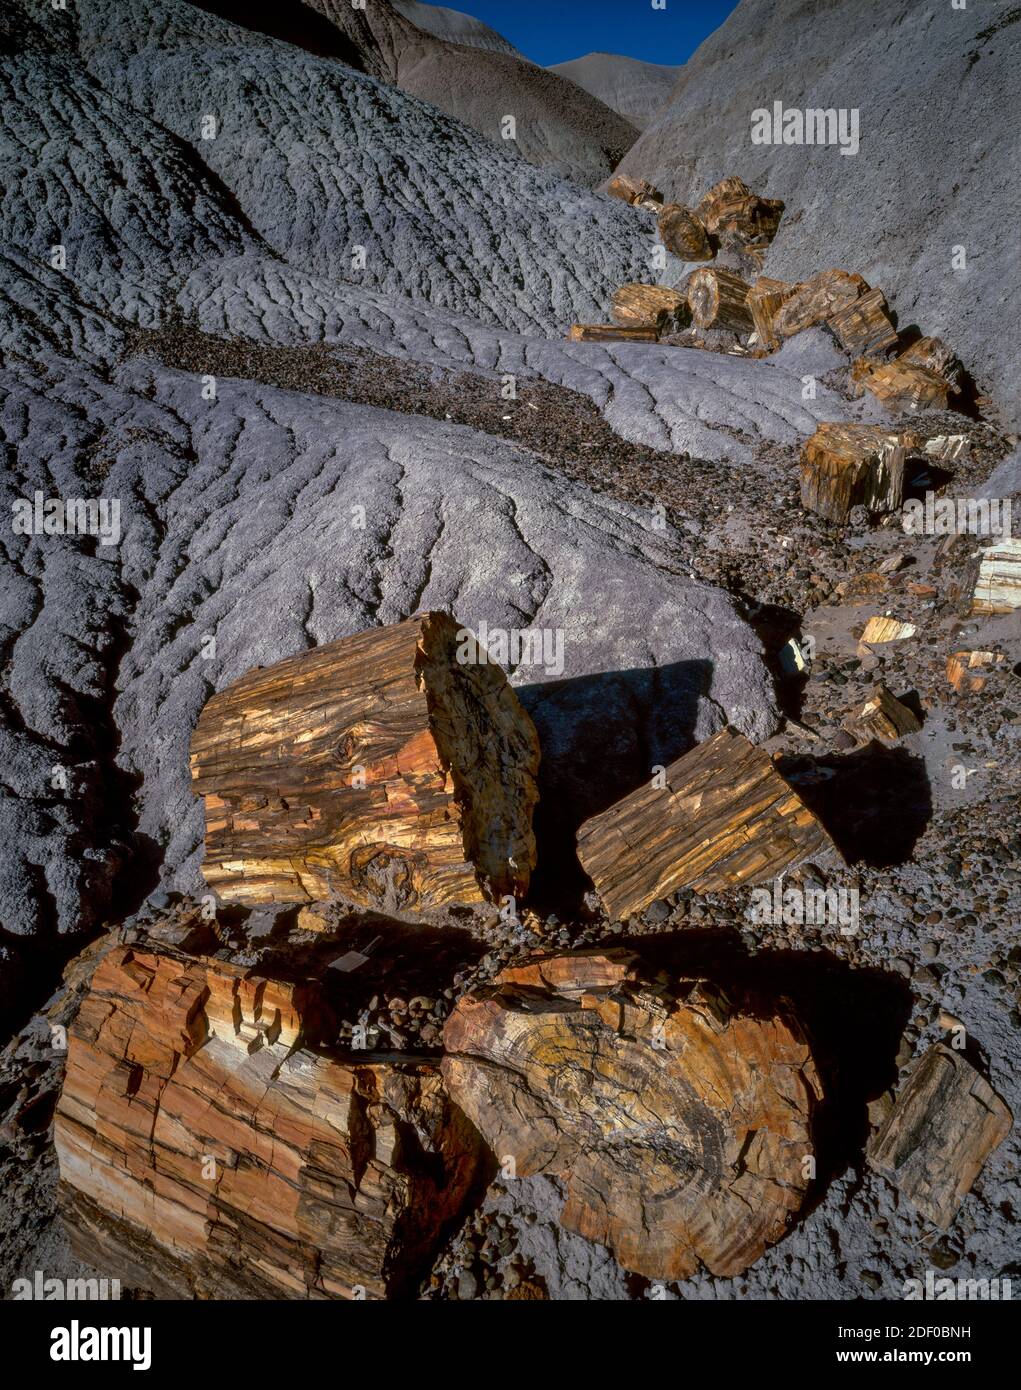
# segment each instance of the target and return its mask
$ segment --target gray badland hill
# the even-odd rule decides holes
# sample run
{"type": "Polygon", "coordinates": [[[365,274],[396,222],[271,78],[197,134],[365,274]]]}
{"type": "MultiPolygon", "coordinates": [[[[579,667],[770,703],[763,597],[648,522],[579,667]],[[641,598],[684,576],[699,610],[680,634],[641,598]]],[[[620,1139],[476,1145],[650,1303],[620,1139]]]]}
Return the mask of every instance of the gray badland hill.
{"type": "Polygon", "coordinates": [[[787,212],[765,266],[766,274],[795,279],[835,265],[857,272],[885,290],[901,324],[946,337],[1015,429],[1021,422],[1021,334],[1021,277],[1016,229],[1021,219],[1021,149],[1016,115],[1021,103],[1021,9],[1007,0],[985,0],[958,10],[942,0],[743,0],[722,27],[702,44],[683,69],[670,103],[622,162],[622,170],[650,178],[668,197],[690,204],[723,175],[738,174],[759,191],[786,201],[787,212]],[[860,114],[860,149],[852,157],[831,146],[752,144],[752,112],[781,101],[785,108],[856,108],[860,114]],[[964,247],[966,266],[953,268],[957,247],[964,247]]]}
{"type": "Polygon", "coordinates": [[[681,71],[681,67],[656,64],[622,55],[594,52],[579,58],[550,66],[548,70],[567,78],[621,115],[640,130],[644,130],[668,100],[681,71]]]}
{"type": "Polygon", "coordinates": [[[419,28],[437,37],[466,46],[523,57],[519,50],[500,34],[481,21],[470,15],[457,10],[413,0],[393,0],[394,8],[419,28]]]}

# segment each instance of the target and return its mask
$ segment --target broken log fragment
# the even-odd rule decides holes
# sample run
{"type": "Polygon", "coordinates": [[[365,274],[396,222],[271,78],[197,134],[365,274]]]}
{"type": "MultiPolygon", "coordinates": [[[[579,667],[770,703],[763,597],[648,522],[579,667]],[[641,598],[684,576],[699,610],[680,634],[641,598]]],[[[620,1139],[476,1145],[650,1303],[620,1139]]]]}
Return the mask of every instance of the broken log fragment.
{"type": "Polygon", "coordinates": [[[532,820],[539,753],[536,731],[498,665],[481,659],[474,638],[446,613],[423,613],[393,626],[366,631],[251,672],[207,701],[190,744],[193,790],[205,800],[206,830],[203,876],[222,900],[245,903],[324,902],[337,894],[359,904],[393,909],[431,904],[470,903],[525,893],[535,858],[532,820]]]}
{"type": "Polygon", "coordinates": [[[687,262],[702,262],[714,259],[715,253],[711,246],[705,227],[698,215],[682,205],[670,203],[664,205],[659,215],[658,230],[661,241],[668,251],[687,262]]]}
{"type": "Polygon", "coordinates": [[[824,323],[836,313],[869,291],[869,285],[860,275],[832,268],[796,285],[776,314],[774,321],[775,331],[782,337],[792,336],[810,327],[824,323]]]}
{"type": "Polygon", "coordinates": [[[892,1111],[871,1140],[866,1154],[871,1167],[891,1180],[900,1192],[930,1221],[947,1230],[989,1155],[1009,1133],[1013,1117],[1001,1098],[960,1052],[936,1043],[914,1064],[899,1090],[892,1111]]]}
{"type": "Polygon", "coordinates": [[[946,660],[946,672],[947,680],[956,692],[980,693],[987,683],[991,669],[1003,664],[1005,660],[1004,652],[973,650],[961,650],[951,654],[946,660]]]}
{"type": "Polygon", "coordinates": [[[783,201],[763,198],[755,194],[739,177],[731,176],[722,180],[707,192],[699,203],[697,213],[706,229],[722,246],[736,250],[747,248],[766,249],[775,237],[785,206],[783,201]]]}
{"type": "Polygon", "coordinates": [[[952,394],[958,394],[964,386],[964,373],[963,366],[953,352],[939,337],[927,336],[917,340],[900,354],[897,360],[907,365],[921,368],[934,372],[946,381],[952,394]]]}
{"type": "Polygon", "coordinates": [[[591,342],[620,341],[627,342],[653,342],[658,341],[660,330],[657,324],[644,324],[627,326],[615,324],[583,324],[577,323],[570,326],[568,337],[570,341],[591,342]]]}
{"type": "Polygon", "coordinates": [[[623,200],[630,204],[634,204],[643,199],[658,203],[662,203],[662,196],[651,183],[642,178],[624,174],[616,174],[609,182],[606,190],[609,195],[623,200]]]}
{"type": "Polygon", "coordinates": [[[770,756],[728,727],[682,756],[649,783],[580,826],[577,839],[578,856],[611,920],[624,920],[681,887],[705,893],[765,882],[808,859],[842,858],[818,820],[776,770],[770,756]]]}
{"type": "Polygon", "coordinates": [[[694,270],[688,280],[688,303],[694,323],[701,329],[723,329],[743,334],[754,330],[754,321],[748,305],[749,286],[741,277],[729,271],[711,267],[704,267],[694,270]]]}
{"type": "Polygon", "coordinates": [[[945,379],[936,372],[924,367],[907,363],[901,358],[888,362],[878,362],[860,358],[852,364],[851,373],[853,383],[860,389],[866,389],[892,411],[897,412],[947,408],[950,388],[945,379]]]}
{"type": "Polygon", "coordinates": [[[771,352],[779,345],[779,336],[775,329],[775,315],[790,296],[795,287],[789,283],[761,275],[754,282],[748,291],[747,306],[751,313],[755,329],[763,346],[771,352]]]}
{"type": "Polygon", "coordinates": [[[1021,539],[1004,539],[985,549],[981,555],[970,610],[971,616],[1007,614],[1021,607],[1021,539]]]}
{"type": "Polygon", "coordinates": [[[897,343],[897,333],[888,315],[886,300],[880,289],[871,289],[838,309],[825,321],[845,351],[853,357],[872,358],[888,353],[897,343]]]}
{"type": "Polygon", "coordinates": [[[894,695],[883,683],[877,683],[862,708],[846,720],[843,727],[863,746],[874,739],[890,743],[895,742],[905,735],[919,731],[921,724],[914,712],[894,695]]]}
{"type": "Polygon", "coordinates": [[[853,508],[862,507],[872,516],[899,510],[903,501],[904,476],[907,442],[904,436],[884,431],[879,426],[825,422],[819,425],[814,435],[803,444],[800,470],[802,507],[839,524],[847,523],[853,508]]]}
{"type": "Polygon", "coordinates": [[[618,325],[654,327],[662,331],[667,325],[676,321],[679,314],[688,315],[685,297],[678,291],[665,286],[632,283],[624,285],[615,291],[612,302],[612,314],[618,325]]]}
{"type": "Polygon", "coordinates": [[[118,946],[101,961],[69,1035],[65,1077],[54,1124],[60,1207],[78,1257],[166,1298],[301,1299],[386,1298],[410,1288],[449,1222],[458,1218],[485,1158],[478,1135],[448,1098],[435,1061],[361,1053],[350,1061],[328,1051],[336,1026],[314,983],[296,985],[262,977],[216,959],[188,956],[176,951],[118,946]]]}
{"type": "Polygon", "coordinates": [[[498,976],[493,985],[461,997],[444,1028],[443,1076],[452,1099],[468,1116],[502,1163],[512,1162],[517,1178],[546,1173],[564,1183],[567,1197],[559,1219],[565,1228],[608,1247],[624,1268],[652,1279],[675,1280],[690,1277],[702,1263],[719,1278],[739,1275],[782,1235],[804,1199],[812,1144],[812,1116],[823,1092],[809,1046],[789,1006],[694,978],[644,984],[640,964],[630,952],[613,950],[542,959],[498,976]]]}

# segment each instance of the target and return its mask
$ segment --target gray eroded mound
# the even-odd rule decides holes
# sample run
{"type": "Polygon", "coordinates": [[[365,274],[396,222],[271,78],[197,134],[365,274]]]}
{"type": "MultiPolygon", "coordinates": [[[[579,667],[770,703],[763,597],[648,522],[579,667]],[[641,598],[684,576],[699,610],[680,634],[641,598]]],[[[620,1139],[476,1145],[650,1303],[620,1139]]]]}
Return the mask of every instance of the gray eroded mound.
{"type": "Polygon", "coordinates": [[[549,70],[568,79],[620,114],[639,130],[645,130],[669,98],[682,68],[648,62],[622,55],[602,53],[590,53],[582,57],[550,66],[549,70]]]}
{"type": "Polygon", "coordinates": [[[520,59],[524,56],[502,35],[471,15],[441,6],[414,0],[393,0],[393,8],[419,28],[436,37],[465,46],[514,55],[520,59]]]}
{"type": "Polygon", "coordinates": [[[945,336],[1015,429],[1021,419],[1017,240],[1021,201],[1016,113],[1021,102],[1021,9],[1004,0],[958,8],[931,0],[859,0],[852,5],[816,0],[792,8],[788,0],[745,0],[685,65],[670,104],[625,158],[621,169],[650,178],[668,198],[690,204],[722,176],[738,174],[756,190],[786,201],[787,213],[766,262],[765,273],[790,280],[836,265],[860,273],[885,291],[902,327],[917,324],[924,332],[945,336]],[[781,100],[785,108],[860,109],[860,150],[851,158],[835,146],[751,144],[751,113],[781,100]],[[950,260],[959,245],[966,250],[967,268],[955,270],[950,260]]]}

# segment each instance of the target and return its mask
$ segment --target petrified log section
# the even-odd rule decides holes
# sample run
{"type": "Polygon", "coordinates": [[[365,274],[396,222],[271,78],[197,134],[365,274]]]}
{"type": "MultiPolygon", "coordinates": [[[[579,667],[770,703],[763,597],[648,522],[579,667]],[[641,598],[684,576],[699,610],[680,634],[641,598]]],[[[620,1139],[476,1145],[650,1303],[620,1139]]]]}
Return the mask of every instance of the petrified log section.
{"type": "Polygon", "coordinates": [[[910,733],[917,732],[921,727],[920,721],[910,708],[895,697],[883,683],[877,683],[869,697],[859,711],[845,722],[844,726],[860,743],[864,744],[875,738],[885,742],[893,742],[910,733]]]}
{"type": "Polygon", "coordinates": [[[674,762],[651,782],[583,824],[578,833],[578,855],[610,917],[621,921],[682,887],[710,893],[745,883],[750,885],[768,880],[805,860],[840,856],[822,825],[775,769],[770,756],[727,727],[674,762]]]}
{"type": "Polygon", "coordinates": [[[101,962],[69,1036],[66,1076],[55,1120],[61,1205],[79,1256],[166,1297],[385,1298],[422,1266],[446,1223],[459,1215],[483,1155],[478,1137],[446,1095],[436,1063],[409,1058],[340,1061],[318,1047],[332,1023],[313,986],[290,985],[258,977],[216,960],[119,946],[101,962]]]}
{"type": "Polygon", "coordinates": [[[812,1154],[811,1119],[822,1092],[812,1056],[799,1027],[784,1007],[728,995],[708,982],[693,979],[651,986],[641,984],[630,952],[565,955],[503,972],[493,986],[462,997],[445,1025],[443,1074],[452,1099],[466,1112],[503,1165],[511,1158],[517,1178],[542,1173],[560,1178],[568,1194],[559,1220],[567,1228],[609,1247],[621,1265],[650,1279],[687,1279],[701,1263],[720,1278],[740,1274],[783,1234],[807,1187],[805,1158],[812,1154]]]}
{"type": "Polygon", "coordinates": [[[670,203],[663,206],[658,218],[658,230],[660,238],[667,250],[687,262],[711,261],[715,256],[705,226],[697,214],[682,205],[670,203]]]}
{"type": "Polygon", "coordinates": [[[1005,539],[987,548],[981,555],[970,611],[974,615],[993,615],[1011,612],[1021,607],[1021,539],[1005,539]]]}
{"type": "Polygon", "coordinates": [[[886,301],[881,289],[870,289],[858,298],[844,305],[831,315],[826,322],[846,352],[852,355],[867,358],[879,356],[888,352],[897,344],[897,333],[888,315],[886,301]]]}
{"type": "Polygon", "coordinates": [[[945,378],[929,368],[906,363],[902,357],[889,362],[874,362],[862,357],[852,364],[852,381],[860,388],[865,388],[892,411],[913,411],[923,409],[946,409],[951,388],[945,378]]]}
{"type": "Polygon", "coordinates": [[[567,337],[573,341],[611,341],[656,342],[659,336],[659,327],[655,324],[647,324],[628,326],[613,324],[572,324],[567,337]]]}
{"type": "Polygon", "coordinates": [[[775,315],[790,296],[795,287],[786,282],[761,275],[755,281],[748,291],[747,306],[752,316],[755,329],[763,346],[771,351],[779,345],[779,337],[775,328],[775,315]]]}
{"type": "Polygon", "coordinates": [[[607,193],[611,196],[621,199],[631,204],[644,200],[661,203],[662,196],[654,186],[645,179],[623,174],[616,174],[607,185],[607,193]]]}
{"type": "Polygon", "coordinates": [[[766,249],[775,237],[785,206],[784,201],[760,198],[738,177],[730,176],[720,181],[704,195],[697,209],[699,217],[709,233],[717,238],[722,246],[733,249],[751,248],[766,249]]]}
{"type": "Polygon", "coordinates": [[[960,650],[948,656],[946,663],[946,673],[948,681],[956,692],[980,693],[987,683],[990,669],[1003,664],[1006,656],[1001,652],[974,650],[960,650]]]}
{"type": "Polygon", "coordinates": [[[926,336],[919,339],[900,354],[898,360],[904,364],[920,367],[936,373],[946,381],[952,393],[956,394],[962,389],[964,374],[962,365],[952,350],[940,338],[933,336],[926,336]]]}
{"type": "Polygon", "coordinates": [[[1003,1100],[959,1052],[937,1043],[914,1065],[898,1093],[893,1109],[868,1146],[870,1166],[887,1176],[919,1211],[940,1228],[947,1229],[989,1155],[1009,1133],[1013,1118],[1003,1100]]]}
{"type": "Polygon", "coordinates": [[[853,507],[862,506],[871,516],[898,510],[903,500],[906,442],[903,437],[870,425],[823,423],[803,446],[800,471],[801,506],[839,524],[846,523],[853,507]]]}
{"type": "Polygon", "coordinates": [[[684,296],[676,290],[664,286],[633,283],[624,285],[615,291],[612,302],[612,315],[617,323],[624,326],[642,325],[662,330],[670,320],[676,320],[680,311],[686,313],[686,302],[684,296]]]}
{"type": "Polygon", "coordinates": [[[868,283],[859,275],[832,268],[798,284],[776,314],[774,322],[777,333],[782,337],[792,336],[810,327],[823,323],[869,290],[868,283]]]}
{"type": "Polygon", "coordinates": [[[535,857],[531,818],[537,795],[538,740],[533,726],[498,666],[471,658],[476,648],[448,614],[427,612],[390,627],[368,631],[251,672],[209,700],[201,714],[190,746],[193,789],[205,798],[206,836],[203,875],[222,899],[243,903],[319,901],[338,893],[356,902],[392,908],[441,903],[471,903],[525,892],[535,857]]]}
{"type": "Polygon", "coordinates": [[[688,302],[694,323],[701,328],[724,329],[739,333],[750,333],[754,328],[754,321],[748,303],[749,286],[741,277],[729,271],[713,267],[703,267],[693,271],[688,281],[688,302]]]}

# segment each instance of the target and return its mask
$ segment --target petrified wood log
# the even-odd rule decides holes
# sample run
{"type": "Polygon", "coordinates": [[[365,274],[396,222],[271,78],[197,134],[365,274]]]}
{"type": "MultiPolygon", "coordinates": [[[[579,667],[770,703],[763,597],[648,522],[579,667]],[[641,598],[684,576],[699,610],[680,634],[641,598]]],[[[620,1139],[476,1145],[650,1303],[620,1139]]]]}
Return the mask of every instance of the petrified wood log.
{"type": "Polygon", "coordinates": [[[860,275],[832,268],[798,284],[776,314],[774,324],[777,333],[782,337],[792,336],[808,328],[825,322],[842,309],[870,290],[868,284],[860,275]]]}
{"type": "Polygon", "coordinates": [[[710,893],[744,883],[751,885],[771,879],[800,862],[840,856],[822,825],[775,769],[770,756],[727,727],[674,762],[649,783],[583,824],[578,831],[578,856],[610,917],[621,921],[682,887],[710,893]]]}
{"type": "Polygon", "coordinates": [[[617,323],[624,326],[638,325],[656,328],[660,331],[682,311],[686,314],[686,300],[680,292],[665,286],[632,283],[622,286],[614,292],[612,303],[612,314],[617,323]]]}
{"type": "Polygon", "coordinates": [[[651,183],[644,179],[624,174],[616,174],[607,185],[607,194],[622,199],[632,205],[642,199],[662,203],[662,196],[651,183]]]}
{"type": "Polygon", "coordinates": [[[654,342],[658,340],[660,330],[657,324],[648,324],[625,326],[614,324],[576,324],[570,326],[568,338],[573,341],[613,341],[654,342]]]}
{"type": "Polygon", "coordinates": [[[866,358],[882,356],[896,345],[897,333],[888,315],[886,300],[880,289],[870,289],[858,298],[844,305],[831,315],[826,322],[846,352],[853,356],[866,358]]]}
{"type": "Polygon", "coordinates": [[[800,471],[801,504],[804,508],[815,512],[838,524],[846,523],[853,507],[863,507],[871,516],[898,510],[902,504],[907,443],[902,435],[887,432],[876,426],[827,422],[819,425],[814,435],[803,444],[800,471]]]}
{"type": "Polygon", "coordinates": [[[698,215],[709,233],[717,238],[721,245],[734,249],[768,247],[776,234],[785,206],[784,201],[760,198],[738,177],[732,175],[722,180],[705,194],[698,206],[698,215]]]}
{"type": "Polygon", "coordinates": [[[682,205],[670,203],[664,205],[659,215],[658,230],[660,238],[667,250],[687,262],[699,262],[712,260],[715,256],[704,225],[698,215],[682,205]]]}
{"type": "Polygon", "coordinates": [[[920,721],[910,708],[895,697],[883,683],[877,683],[862,708],[846,721],[844,726],[861,745],[875,739],[885,742],[893,742],[910,733],[917,732],[921,727],[920,721]]]}
{"type": "Polygon", "coordinates": [[[1021,607],[1021,539],[1004,539],[985,549],[981,554],[970,611],[972,615],[993,615],[1011,612],[1021,607]]]}
{"type": "Polygon", "coordinates": [[[870,1142],[867,1158],[874,1169],[888,1177],[918,1210],[940,1228],[947,1229],[989,1155],[1009,1133],[1013,1118],[1005,1103],[960,1052],[939,1044],[932,1046],[911,1069],[899,1091],[893,1109],[870,1142]]]}
{"type": "Polygon", "coordinates": [[[520,1178],[539,1173],[557,1177],[567,1187],[561,1225],[609,1247],[622,1267],[653,1279],[687,1279],[702,1263],[717,1277],[738,1276],[781,1236],[803,1201],[812,1151],[811,1120],[822,1090],[809,1047],[786,1005],[728,995],[707,981],[690,979],[652,986],[641,983],[631,954],[615,951],[550,958],[501,974],[493,985],[462,998],[445,1024],[443,1074],[452,1099],[466,1112],[503,1166],[520,1178]]]}
{"type": "Polygon", "coordinates": [[[961,650],[951,654],[946,660],[946,676],[953,689],[958,692],[980,693],[987,683],[989,672],[994,668],[1003,664],[1005,660],[1005,653],[979,650],[961,650]]]}
{"type": "Polygon", "coordinates": [[[901,358],[888,362],[871,361],[863,357],[852,363],[852,381],[860,388],[865,388],[892,411],[914,411],[922,409],[946,409],[951,388],[945,378],[929,368],[907,363],[901,358]]]}
{"type": "Polygon", "coordinates": [[[211,698],[201,713],[191,744],[193,790],[205,798],[206,836],[203,876],[222,899],[242,903],[323,901],[338,893],[358,903],[391,907],[472,902],[525,892],[535,856],[531,819],[537,793],[538,742],[534,727],[497,664],[477,661],[475,644],[448,614],[426,612],[401,623],[357,634],[252,672],[211,698]]]}
{"type": "Polygon", "coordinates": [[[754,321],[748,305],[749,286],[740,276],[721,268],[703,267],[693,271],[688,280],[688,301],[694,323],[702,329],[724,329],[739,333],[750,333],[754,328],[754,321]]]}
{"type": "Polygon", "coordinates": [[[900,354],[898,360],[903,363],[935,372],[946,381],[952,393],[957,394],[963,386],[964,373],[962,365],[951,349],[940,338],[933,336],[927,336],[919,339],[900,354]]]}
{"type": "Polygon", "coordinates": [[[485,1153],[476,1133],[446,1095],[437,1064],[419,1059],[331,1056],[321,1045],[334,1026],[313,985],[291,985],[263,978],[216,960],[122,945],[102,959],[69,1036],[66,1074],[54,1125],[62,1210],[79,1257],[170,1298],[383,1298],[398,1292],[420,1269],[446,1224],[459,1215],[485,1153]]]}
{"type": "Polygon", "coordinates": [[[779,336],[775,329],[775,315],[794,290],[794,286],[784,281],[762,276],[756,279],[748,291],[747,306],[752,316],[755,329],[763,346],[771,351],[779,345],[779,336]]]}

